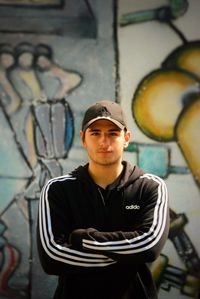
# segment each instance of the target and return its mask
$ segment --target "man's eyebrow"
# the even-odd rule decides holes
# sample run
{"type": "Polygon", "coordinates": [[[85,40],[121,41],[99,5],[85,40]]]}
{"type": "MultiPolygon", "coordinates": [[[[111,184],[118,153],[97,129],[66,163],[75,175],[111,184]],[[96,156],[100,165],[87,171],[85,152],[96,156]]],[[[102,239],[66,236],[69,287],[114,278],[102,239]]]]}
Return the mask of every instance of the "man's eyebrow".
{"type": "Polygon", "coordinates": [[[88,128],[89,131],[92,132],[96,131],[100,131],[100,129],[92,128],[88,128]]]}
{"type": "MultiPolygon", "coordinates": [[[[122,130],[119,128],[112,128],[114,129],[109,129],[108,132],[119,132],[122,130]]],[[[97,131],[97,132],[101,131],[101,129],[95,128],[89,128],[89,131],[92,132],[97,131]]]]}
{"type": "Polygon", "coordinates": [[[112,128],[114,129],[109,129],[110,132],[120,132],[122,130],[119,128],[112,128]]]}

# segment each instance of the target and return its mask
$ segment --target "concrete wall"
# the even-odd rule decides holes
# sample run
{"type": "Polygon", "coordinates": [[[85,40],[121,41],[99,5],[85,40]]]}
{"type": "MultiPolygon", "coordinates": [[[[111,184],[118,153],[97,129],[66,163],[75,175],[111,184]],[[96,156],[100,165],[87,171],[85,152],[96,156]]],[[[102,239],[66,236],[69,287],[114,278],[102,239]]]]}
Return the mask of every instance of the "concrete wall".
{"type": "Polygon", "coordinates": [[[87,106],[99,99],[109,98],[120,102],[126,112],[132,135],[131,143],[124,155],[125,159],[137,164],[145,170],[157,174],[166,180],[170,196],[171,228],[169,238],[161,256],[151,267],[159,292],[159,298],[198,298],[200,274],[199,243],[198,233],[200,209],[199,189],[200,185],[199,137],[200,113],[199,102],[200,52],[198,26],[200,6],[198,1],[190,0],[188,6],[186,1],[158,1],[120,0],[116,3],[111,0],[93,0],[89,1],[69,0],[62,2],[54,0],[36,2],[12,0],[8,6],[4,0],[0,2],[0,161],[0,298],[13,298],[50,299],[54,291],[57,277],[47,276],[42,270],[38,260],[35,236],[38,200],[41,188],[47,179],[67,172],[86,161],[86,152],[82,149],[79,139],[80,124],[83,112],[87,106]]]}

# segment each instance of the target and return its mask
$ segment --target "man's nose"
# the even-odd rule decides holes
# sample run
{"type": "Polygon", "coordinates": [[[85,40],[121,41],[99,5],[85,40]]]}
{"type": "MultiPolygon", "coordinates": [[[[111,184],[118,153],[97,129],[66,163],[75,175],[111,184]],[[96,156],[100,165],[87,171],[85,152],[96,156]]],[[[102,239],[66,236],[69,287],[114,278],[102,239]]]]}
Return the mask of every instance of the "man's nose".
{"type": "Polygon", "coordinates": [[[109,139],[107,135],[106,134],[102,134],[100,140],[100,144],[105,146],[109,145],[109,139]]]}

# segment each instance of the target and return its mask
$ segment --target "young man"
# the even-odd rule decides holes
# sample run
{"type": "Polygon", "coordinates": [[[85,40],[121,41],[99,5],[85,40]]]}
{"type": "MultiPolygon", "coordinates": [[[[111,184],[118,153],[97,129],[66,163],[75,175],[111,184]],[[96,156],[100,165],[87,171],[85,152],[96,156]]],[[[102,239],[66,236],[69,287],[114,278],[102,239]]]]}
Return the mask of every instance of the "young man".
{"type": "Polygon", "coordinates": [[[168,236],[169,218],[167,190],[164,181],[155,175],[145,173],[140,169],[123,160],[123,149],[129,145],[130,133],[127,129],[127,125],[123,111],[117,103],[109,101],[101,101],[88,108],[83,119],[80,137],[88,155],[88,163],[75,169],[72,173],[52,179],[45,185],[42,191],[39,208],[38,243],[38,248],[42,266],[47,273],[60,276],[54,299],[157,299],[156,290],[147,263],[154,261],[160,253],[168,236]]]}

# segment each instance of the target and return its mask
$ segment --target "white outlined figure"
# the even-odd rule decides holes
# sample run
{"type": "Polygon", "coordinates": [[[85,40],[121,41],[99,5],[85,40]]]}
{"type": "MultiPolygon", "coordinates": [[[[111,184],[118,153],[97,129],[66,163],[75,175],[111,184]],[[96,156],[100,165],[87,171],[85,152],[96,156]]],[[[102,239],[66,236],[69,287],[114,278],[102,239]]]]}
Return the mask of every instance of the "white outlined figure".
{"type": "Polygon", "coordinates": [[[45,72],[48,76],[53,78],[56,79],[58,85],[56,90],[54,90],[54,94],[52,96],[53,99],[61,99],[65,98],[67,94],[80,85],[82,79],[79,73],[78,73],[74,71],[66,70],[62,68],[55,63],[53,61],[53,54],[51,49],[48,45],[42,44],[40,44],[36,46],[36,53],[35,64],[37,68],[38,68],[40,72],[45,72]]]}
{"type": "MultiPolygon", "coordinates": [[[[15,70],[17,73],[25,90],[27,96],[23,99],[31,102],[35,99],[36,99],[40,98],[44,96],[44,92],[40,83],[39,79],[38,79],[34,69],[34,67],[35,47],[31,44],[25,42],[17,45],[15,49],[16,60],[17,64],[15,70]]],[[[24,94],[24,89],[23,91],[23,96],[24,94]]]]}
{"type": "Polygon", "coordinates": [[[18,137],[18,139],[24,150],[24,152],[31,165],[32,169],[36,168],[37,160],[35,151],[34,138],[33,133],[34,129],[33,118],[30,112],[30,107],[33,101],[38,98],[44,95],[41,85],[37,77],[33,67],[34,55],[34,48],[31,44],[27,43],[21,43],[16,46],[15,50],[16,64],[10,73],[10,79],[12,83],[20,94],[22,99],[21,106],[11,118],[12,124],[18,137]]]}
{"type": "MultiPolygon", "coordinates": [[[[15,274],[22,267],[32,275],[33,269],[37,269],[37,263],[31,263],[35,246],[33,238],[34,234],[34,228],[35,214],[38,198],[41,188],[48,179],[63,174],[62,160],[67,158],[70,149],[72,145],[74,133],[73,120],[73,114],[65,98],[67,94],[77,87],[81,81],[81,77],[78,73],[72,72],[67,72],[53,63],[49,58],[50,69],[46,73],[46,70],[38,68],[35,63],[38,56],[34,45],[27,43],[21,43],[13,49],[14,58],[6,73],[14,90],[20,94],[20,102],[17,106],[17,109],[13,109],[13,113],[9,114],[6,108],[7,101],[1,102],[3,116],[1,120],[5,118],[7,125],[12,134],[8,138],[14,138],[16,143],[16,151],[20,153],[21,158],[25,160],[21,161],[22,173],[25,173],[22,178],[25,182],[22,188],[13,190],[13,196],[9,198],[6,202],[3,213],[3,218],[6,218],[7,232],[11,232],[15,234],[17,227],[8,226],[11,222],[8,215],[11,208],[17,215],[19,209],[20,217],[17,219],[18,227],[23,224],[27,225],[28,232],[20,246],[16,246],[19,252],[23,252],[20,263],[13,275],[12,280],[15,281],[15,274]],[[44,86],[43,82],[44,77],[48,73],[57,85],[51,85],[50,79],[44,86]],[[53,86],[52,98],[48,98],[49,90],[53,86]],[[25,161],[26,168],[22,165],[25,161]],[[64,93],[65,97],[61,98],[64,93]]],[[[29,292],[27,284],[28,278],[23,286],[24,279],[28,272],[24,272],[21,284],[22,287],[21,292],[29,292]]],[[[7,166],[7,170],[15,168],[15,155],[12,157],[7,166]]],[[[8,270],[6,260],[1,269],[8,270]]],[[[16,275],[17,285],[19,280],[16,275]]],[[[31,275],[30,280],[35,279],[31,275]]],[[[1,178],[5,179],[3,173],[1,178]]],[[[4,231],[1,236],[4,238],[4,231]]],[[[6,151],[6,158],[8,154],[6,151]]]]}
{"type": "Polygon", "coordinates": [[[21,102],[21,98],[20,97],[9,80],[8,75],[8,70],[14,65],[15,61],[14,53],[13,49],[10,45],[6,44],[0,44],[0,93],[1,99],[4,104],[6,110],[8,114],[11,114],[15,112],[19,107],[21,102]]]}

